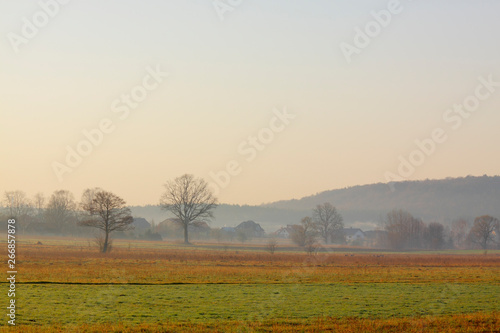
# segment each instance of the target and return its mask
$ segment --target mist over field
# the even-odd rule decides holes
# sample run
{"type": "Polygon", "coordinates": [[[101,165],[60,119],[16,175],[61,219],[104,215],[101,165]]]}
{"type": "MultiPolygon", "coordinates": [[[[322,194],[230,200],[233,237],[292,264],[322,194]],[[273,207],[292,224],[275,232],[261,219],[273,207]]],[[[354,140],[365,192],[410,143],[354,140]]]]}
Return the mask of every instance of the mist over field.
{"type": "Polygon", "coordinates": [[[324,0],[260,0],[122,1],[17,0],[0,2],[0,272],[0,333],[7,332],[142,332],[500,332],[500,152],[498,125],[500,121],[500,1],[324,0]]]}

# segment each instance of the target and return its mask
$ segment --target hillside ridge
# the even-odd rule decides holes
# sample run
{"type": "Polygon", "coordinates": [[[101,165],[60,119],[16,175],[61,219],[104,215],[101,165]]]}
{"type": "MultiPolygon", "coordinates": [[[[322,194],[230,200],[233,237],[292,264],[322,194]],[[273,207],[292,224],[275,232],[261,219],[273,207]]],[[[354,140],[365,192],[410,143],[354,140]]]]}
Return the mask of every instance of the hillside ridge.
{"type": "MultiPolygon", "coordinates": [[[[435,221],[447,224],[454,219],[462,217],[472,219],[477,216],[487,214],[500,217],[500,176],[485,176],[478,177],[472,176],[431,180],[397,182],[390,185],[386,183],[380,183],[354,186],[346,188],[326,191],[299,199],[285,200],[255,206],[222,204],[216,209],[215,214],[216,219],[210,224],[214,226],[234,226],[245,220],[253,220],[261,224],[266,230],[275,229],[281,226],[298,223],[302,217],[310,215],[313,208],[318,204],[329,202],[335,205],[344,218],[345,226],[356,226],[366,229],[376,227],[386,213],[393,209],[403,209],[426,221],[435,221]]],[[[154,214],[155,223],[161,222],[168,215],[157,206],[147,206],[145,207],[131,207],[134,214],[150,220],[154,214]]]]}

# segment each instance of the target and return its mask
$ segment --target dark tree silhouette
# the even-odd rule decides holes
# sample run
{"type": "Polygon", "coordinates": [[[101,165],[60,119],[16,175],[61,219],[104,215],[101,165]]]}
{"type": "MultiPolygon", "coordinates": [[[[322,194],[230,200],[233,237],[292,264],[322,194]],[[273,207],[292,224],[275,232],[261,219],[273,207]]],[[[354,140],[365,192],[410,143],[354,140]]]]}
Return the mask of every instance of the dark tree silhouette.
{"type": "Polygon", "coordinates": [[[489,243],[494,241],[494,235],[500,228],[500,223],[498,219],[488,215],[482,215],[484,216],[477,217],[474,221],[474,223],[470,231],[469,238],[472,242],[479,244],[482,248],[486,250],[489,243]]]}
{"type": "Polygon", "coordinates": [[[435,250],[440,249],[444,246],[445,241],[444,236],[444,226],[440,223],[435,222],[431,222],[427,227],[424,234],[425,240],[428,247],[435,250]]]}
{"type": "Polygon", "coordinates": [[[101,252],[105,253],[108,251],[109,247],[110,234],[115,231],[124,231],[132,229],[133,218],[130,209],[125,206],[126,202],[121,198],[110,192],[99,189],[88,189],[83,193],[81,206],[84,211],[88,213],[87,219],[85,219],[79,223],[79,225],[97,228],[103,232],[104,236],[104,240],[101,248],[101,252]]]}
{"type": "Polygon", "coordinates": [[[421,236],[425,230],[425,226],[421,220],[414,218],[409,212],[399,209],[401,210],[393,210],[388,213],[385,220],[385,229],[387,232],[389,243],[393,249],[414,248],[418,248],[420,245],[420,240],[421,236]]]}
{"type": "Polygon", "coordinates": [[[323,239],[326,245],[328,244],[330,239],[334,238],[338,234],[342,232],[344,227],[343,223],[343,219],[336,209],[331,203],[325,203],[321,205],[317,205],[313,212],[313,219],[315,227],[318,233],[323,239]]]}
{"type": "Polygon", "coordinates": [[[217,206],[217,200],[209,189],[206,181],[200,178],[196,178],[192,175],[186,174],[171,181],[169,181],[164,185],[165,191],[160,199],[160,204],[164,210],[168,211],[177,217],[184,230],[184,243],[189,245],[188,230],[189,226],[200,221],[208,220],[214,217],[212,212],[217,206]]]}

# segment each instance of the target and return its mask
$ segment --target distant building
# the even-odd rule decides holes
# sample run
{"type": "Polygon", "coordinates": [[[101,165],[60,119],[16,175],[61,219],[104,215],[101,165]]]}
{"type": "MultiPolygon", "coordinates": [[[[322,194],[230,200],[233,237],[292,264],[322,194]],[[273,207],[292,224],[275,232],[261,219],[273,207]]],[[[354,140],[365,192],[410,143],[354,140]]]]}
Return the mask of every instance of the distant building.
{"type": "Polygon", "coordinates": [[[277,238],[289,239],[292,232],[292,228],[294,228],[290,225],[285,226],[287,227],[282,227],[273,233],[272,236],[276,237],[277,238]]]}
{"type": "Polygon", "coordinates": [[[206,237],[209,237],[211,229],[209,225],[206,222],[202,221],[195,221],[190,225],[188,226],[188,230],[189,232],[193,232],[198,234],[203,235],[206,237]]]}
{"type": "Polygon", "coordinates": [[[144,218],[139,217],[135,217],[134,216],[132,225],[134,228],[134,230],[140,232],[151,228],[151,224],[144,218]]]}
{"type": "Polygon", "coordinates": [[[348,243],[352,243],[358,241],[358,242],[362,242],[365,240],[365,236],[364,232],[360,229],[356,228],[344,228],[343,231],[345,238],[346,242],[348,243]]]}
{"type": "Polygon", "coordinates": [[[253,221],[249,220],[251,221],[246,221],[241,223],[235,228],[236,232],[242,232],[249,236],[250,237],[260,238],[265,236],[265,232],[263,228],[257,223],[253,221]]]}

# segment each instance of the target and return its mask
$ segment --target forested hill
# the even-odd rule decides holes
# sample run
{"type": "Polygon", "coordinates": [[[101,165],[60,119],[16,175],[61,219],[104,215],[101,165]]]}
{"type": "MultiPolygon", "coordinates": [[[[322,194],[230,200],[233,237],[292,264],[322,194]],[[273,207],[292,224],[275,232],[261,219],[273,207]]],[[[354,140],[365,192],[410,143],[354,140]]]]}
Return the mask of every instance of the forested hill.
{"type": "Polygon", "coordinates": [[[265,205],[269,207],[288,210],[302,210],[311,208],[320,203],[329,202],[335,205],[348,221],[365,221],[372,220],[392,209],[397,208],[405,209],[415,216],[428,220],[436,220],[445,222],[458,217],[474,217],[484,214],[488,214],[500,217],[500,176],[490,176],[476,177],[469,176],[464,178],[449,178],[441,180],[409,181],[392,183],[392,187],[387,184],[377,184],[358,186],[342,189],[327,191],[297,200],[281,201],[265,205]]]}
{"type": "MultiPolygon", "coordinates": [[[[458,217],[473,218],[480,215],[489,214],[500,218],[500,176],[490,177],[486,176],[480,177],[450,178],[442,180],[408,181],[394,183],[393,192],[389,185],[381,183],[328,191],[296,200],[281,201],[259,206],[220,205],[215,211],[215,220],[211,223],[211,227],[230,226],[235,226],[243,221],[253,220],[261,224],[267,232],[289,224],[298,224],[301,218],[310,215],[313,208],[318,204],[329,202],[336,206],[344,218],[345,226],[356,226],[365,230],[375,228],[375,224],[389,211],[393,209],[403,209],[408,211],[416,217],[423,218],[426,222],[435,221],[446,223],[458,217]]],[[[145,207],[131,207],[134,215],[159,223],[169,216],[157,206],[147,206],[145,207]]]]}

